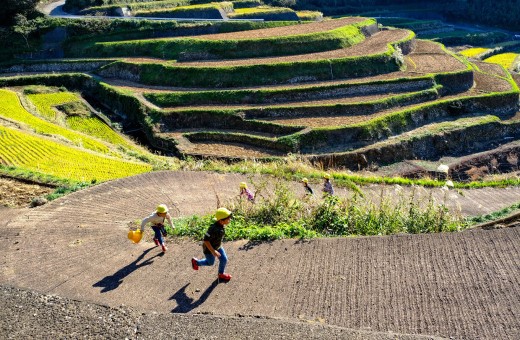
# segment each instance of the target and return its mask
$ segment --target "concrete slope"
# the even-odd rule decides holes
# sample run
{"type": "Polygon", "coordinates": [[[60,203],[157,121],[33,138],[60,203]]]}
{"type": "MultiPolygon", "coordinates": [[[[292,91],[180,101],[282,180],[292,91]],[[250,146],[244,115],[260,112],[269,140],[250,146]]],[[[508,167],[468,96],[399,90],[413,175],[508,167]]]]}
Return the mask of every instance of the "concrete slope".
{"type": "MultiPolygon", "coordinates": [[[[230,259],[228,270],[234,277],[228,284],[217,284],[215,267],[192,271],[189,258],[202,255],[200,245],[191,241],[169,241],[169,251],[164,255],[150,243],[131,244],[126,238],[127,224],[143,217],[162,202],[172,205],[169,196],[184,215],[212,211],[216,205],[213,185],[223,201],[236,193],[236,186],[245,176],[195,172],[156,172],[103,184],[68,196],[41,207],[24,211],[2,227],[0,239],[0,284],[116,307],[122,304],[144,311],[211,314],[217,316],[251,316],[320,323],[352,329],[461,338],[513,339],[520,337],[520,268],[518,264],[520,245],[520,229],[476,230],[462,233],[323,239],[309,241],[287,240],[258,244],[243,241],[225,243],[230,259]]],[[[509,205],[504,189],[483,189],[487,191],[468,191],[458,200],[470,209],[509,205]],[[497,196],[496,202],[491,203],[487,196],[497,196]]],[[[518,200],[518,188],[511,188],[512,198],[518,200]]],[[[374,195],[382,189],[373,186],[374,195]]]]}
{"type": "Polygon", "coordinates": [[[437,337],[374,332],[347,329],[323,324],[318,322],[312,323],[269,318],[229,317],[206,315],[189,315],[166,313],[145,313],[125,306],[111,307],[50,295],[8,287],[0,287],[0,332],[10,338],[29,339],[68,338],[72,337],[89,338],[134,339],[176,339],[181,340],[225,338],[226,339],[324,339],[381,340],[399,339],[404,340],[441,339],[437,337]]]}

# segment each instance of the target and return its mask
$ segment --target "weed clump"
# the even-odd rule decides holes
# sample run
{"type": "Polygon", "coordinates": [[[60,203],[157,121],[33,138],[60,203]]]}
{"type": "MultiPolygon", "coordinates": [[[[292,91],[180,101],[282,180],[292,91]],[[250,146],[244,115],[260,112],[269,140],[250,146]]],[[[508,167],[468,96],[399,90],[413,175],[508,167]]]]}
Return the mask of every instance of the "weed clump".
{"type": "MultiPolygon", "coordinates": [[[[300,198],[282,179],[255,184],[255,204],[239,197],[235,198],[226,205],[232,209],[234,218],[226,231],[226,240],[247,239],[253,241],[262,241],[287,238],[302,238],[377,235],[388,235],[402,233],[426,233],[458,231],[466,227],[466,223],[460,215],[450,212],[444,202],[437,202],[431,194],[428,196],[418,195],[416,187],[406,192],[398,185],[393,193],[383,192],[375,201],[356,191],[349,197],[327,196],[323,198],[306,195],[300,198]]],[[[185,236],[201,239],[206,228],[211,222],[212,216],[195,216],[175,221],[177,227],[172,233],[178,236],[185,236]]]]}

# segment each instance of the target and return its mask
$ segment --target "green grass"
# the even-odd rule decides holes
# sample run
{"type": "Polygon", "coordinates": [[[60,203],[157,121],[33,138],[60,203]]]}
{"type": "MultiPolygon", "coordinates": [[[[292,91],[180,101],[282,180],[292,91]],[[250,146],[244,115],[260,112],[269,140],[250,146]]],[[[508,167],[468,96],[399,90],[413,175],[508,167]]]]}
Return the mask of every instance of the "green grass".
{"type": "Polygon", "coordinates": [[[319,21],[323,19],[323,13],[316,11],[297,11],[296,13],[299,19],[303,21],[319,21]]]}
{"type": "MultiPolygon", "coordinates": [[[[247,175],[259,174],[264,175],[268,175],[286,180],[299,181],[305,177],[314,182],[321,181],[324,171],[321,167],[312,165],[309,161],[302,156],[292,154],[284,159],[265,161],[246,160],[230,163],[223,161],[207,159],[208,160],[197,160],[189,157],[185,160],[181,160],[175,167],[176,169],[194,171],[214,171],[224,173],[235,173],[247,175]]],[[[328,169],[326,170],[332,175],[334,186],[346,187],[357,192],[362,193],[358,186],[359,185],[382,184],[408,186],[435,187],[441,187],[445,186],[445,182],[434,179],[413,179],[397,177],[391,177],[357,174],[347,171],[328,169]]],[[[516,178],[507,179],[488,181],[460,182],[455,182],[455,188],[460,189],[472,189],[488,187],[499,187],[520,186],[520,179],[516,178]]]]}
{"type": "Polygon", "coordinates": [[[230,18],[237,19],[252,19],[277,20],[277,19],[284,20],[297,20],[298,16],[295,11],[289,8],[278,7],[262,6],[252,8],[245,8],[237,9],[233,12],[228,15],[230,18]]]}
{"type": "MultiPolygon", "coordinates": [[[[283,138],[298,138],[297,143],[303,147],[301,150],[306,151],[311,149],[315,152],[319,151],[317,148],[332,142],[337,143],[341,142],[347,145],[355,142],[360,139],[364,141],[374,141],[408,131],[419,126],[421,121],[425,123],[430,120],[429,115],[433,112],[444,112],[443,115],[448,117],[449,105],[455,101],[459,102],[465,105],[473,104],[479,102],[485,105],[497,105],[507,100],[511,101],[513,96],[517,96],[519,92],[518,88],[514,82],[510,82],[512,87],[510,91],[501,93],[492,93],[476,96],[471,96],[459,97],[456,99],[443,99],[428,103],[418,105],[412,108],[399,111],[395,111],[375,118],[368,121],[349,125],[342,127],[330,127],[316,128],[309,132],[283,138]]],[[[441,118],[437,115],[436,119],[441,118]]]]}
{"type": "MultiPolygon", "coordinates": [[[[224,111],[237,116],[242,115],[247,119],[262,119],[268,117],[303,117],[307,115],[316,116],[322,115],[327,116],[343,115],[347,112],[358,115],[366,114],[370,112],[380,111],[394,107],[408,105],[438,98],[440,86],[429,89],[390,96],[386,98],[362,102],[341,103],[329,104],[315,104],[309,105],[305,103],[291,105],[283,104],[267,107],[244,107],[227,110],[224,111]]],[[[199,110],[188,108],[175,110],[175,112],[188,112],[193,115],[200,114],[217,113],[223,111],[216,109],[207,109],[199,110]]]]}
{"type": "Polygon", "coordinates": [[[467,223],[471,226],[478,224],[479,224],[496,220],[507,216],[513,213],[520,211],[520,202],[495,212],[488,214],[478,216],[469,218],[467,219],[467,223]]]}
{"type": "Polygon", "coordinates": [[[133,15],[137,17],[160,17],[183,18],[205,18],[205,15],[209,14],[216,17],[213,18],[221,18],[219,11],[220,9],[226,12],[232,10],[232,4],[229,2],[222,2],[218,3],[216,1],[215,3],[181,6],[176,7],[172,6],[169,8],[147,9],[141,9],[133,11],[133,15]]]}
{"type": "Polygon", "coordinates": [[[99,74],[128,71],[134,74],[139,74],[141,83],[152,85],[195,87],[226,87],[255,86],[286,83],[297,77],[305,77],[314,80],[324,80],[358,77],[391,72],[399,70],[401,64],[392,56],[395,50],[392,46],[388,46],[388,50],[384,53],[360,57],[353,57],[325,60],[279,63],[225,67],[184,67],[180,65],[173,65],[149,63],[116,62],[100,68],[99,74]]]}
{"type": "MultiPolygon", "coordinates": [[[[427,233],[457,231],[467,228],[465,222],[460,216],[450,213],[444,203],[435,203],[432,197],[420,198],[413,193],[409,197],[400,192],[387,196],[381,194],[380,201],[376,204],[356,194],[350,199],[343,199],[334,196],[330,196],[321,201],[311,197],[298,197],[281,181],[273,181],[274,192],[268,192],[267,182],[255,183],[256,197],[254,204],[238,197],[225,205],[233,211],[234,218],[226,230],[226,240],[247,239],[253,241],[262,241],[287,238],[305,238],[339,236],[388,235],[399,233],[427,233]]],[[[196,216],[175,221],[176,229],[168,231],[174,235],[202,239],[205,232],[212,221],[212,215],[196,216]]]]}
{"type": "Polygon", "coordinates": [[[433,87],[433,79],[430,75],[425,77],[405,78],[393,79],[381,81],[373,81],[369,83],[355,84],[344,83],[346,84],[312,86],[290,87],[279,89],[262,88],[256,89],[232,90],[181,91],[175,92],[152,92],[143,94],[145,98],[154,104],[160,107],[169,107],[193,105],[234,104],[257,104],[299,100],[300,99],[313,98],[327,91],[344,90],[353,89],[355,94],[359,93],[355,88],[366,87],[389,86],[393,88],[392,92],[401,84],[405,86],[409,83],[414,83],[417,81],[430,80],[433,87]]]}
{"type": "Polygon", "coordinates": [[[302,25],[302,34],[268,38],[254,39],[236,39],[218,40],[200,39],[196,37],[170,38],[125,41],[117,42],[103,42],[70,51],[71,56],[84,56],[115,57],[130,56],[152,57],[166,59],[173,59],[186,58],[186,50],[195,55],[199,54],[211,56],[213,58],[240,58],[299,54],[317,52],[348,47],[356,44],[366,39],[361,31],[362,27],[374,24],[375,20],[365,20],[363,22],[338,28],[330,31],[305,34],[305,25],[302,25]]]}
{"type": "MultiPolygon", "coordinates": [[[[129,10],[133,12],[141,10],[148,10],[166,8],[174,8],[180,6],[184,6],[189,5],[190,1],[188,0],[164,0],[162,1],[136,2],[132,2],[128,1],[126,5],[129,9],[129,10]]],[[[79,13],[83,15],[91,14],[95,14],[96,12],[109,13],[116,9],[121,7],[123,5],[104,5],[100,6],[94,6],[86,8],[79,13]]]]}

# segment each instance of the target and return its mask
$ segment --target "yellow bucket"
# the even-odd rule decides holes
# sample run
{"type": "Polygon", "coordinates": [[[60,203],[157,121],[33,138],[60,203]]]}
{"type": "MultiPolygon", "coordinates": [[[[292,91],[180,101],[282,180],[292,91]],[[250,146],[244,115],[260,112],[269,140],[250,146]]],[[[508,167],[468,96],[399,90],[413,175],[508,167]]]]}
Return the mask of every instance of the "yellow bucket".
{"type": "Polygon", "coordinates": [[[128,239],[129,239],[134,243],[139,243],[142,237],[141,229],[140,231],[139,229],[134,231],[130,230],[128,233],[128,239]]]}

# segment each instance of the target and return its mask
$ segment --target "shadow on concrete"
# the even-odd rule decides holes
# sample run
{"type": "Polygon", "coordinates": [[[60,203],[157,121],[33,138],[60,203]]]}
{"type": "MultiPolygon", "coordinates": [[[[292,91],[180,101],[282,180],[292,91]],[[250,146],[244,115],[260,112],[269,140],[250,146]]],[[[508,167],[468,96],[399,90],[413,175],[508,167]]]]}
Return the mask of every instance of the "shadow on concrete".
{"type": "Polygon", "coordinates": [[[248,251],[254,249],[254,248],[263,244],[269,244],[273,243],[273,240],[266,240],[258,241],[254,240],[256,241],[248,241],[247,243],[242,246],[238,248],[238,250],[243,251],[248,251]]]}
{"type": "Polygon", "coordinates": [[[187,296],[188,295],[184,292],[189,285],[189,283],[184,286],[177,291],[169,300],[174,300],[177,302],[177,306],[172,311],[172,313],[187,313],[191,311],[199,306],[204,303],[213,291],[217,286],[219,282],[217,278],[202,294],[198,300],[194,301],[194,299],[187,296]]]}
{"type": "Polygon", "coordinates": [[[147,266],[153,263],[153,259],[164,254],[162,252],[154,256],[149,258],[142,262],[138,264],[138,262],[142,260],[148,252],[149,252],[156,247],[152,247],[152,248],[145,250],[136,260],[124,267],[119,270],[115,273],[109,276],[107,276],[93,285],[93,287],[102,287],[101,294],[115,289],[119,287],[125,277],[129,275],[136,270],[142,267],[147,266]]]}

